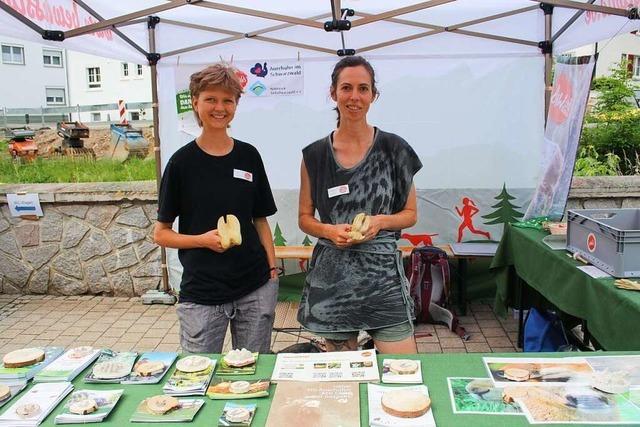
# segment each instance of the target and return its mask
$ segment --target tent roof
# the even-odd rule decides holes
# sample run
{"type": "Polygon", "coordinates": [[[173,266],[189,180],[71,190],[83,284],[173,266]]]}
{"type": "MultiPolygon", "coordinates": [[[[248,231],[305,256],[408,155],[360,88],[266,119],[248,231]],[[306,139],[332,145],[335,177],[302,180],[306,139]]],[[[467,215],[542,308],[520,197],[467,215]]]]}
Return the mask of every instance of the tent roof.
{"type": "MultiPolygon", "coordinates": [[[[432,0],[426,1],[398,0],[391,2],[384,0],[271,0],[267,2],[251,0],[139,0],[124,2],[104,0],[50,0],[44,3],[0,0],[0,34],[41,42],[43,31],[64,31],[64,42],[48,41],[70,49],[141,63],[147,62],[147,52],[161,53],[161,63],[194,63],[211,62],[218,59],[293,58],[302,56],[306,59],[335,57],[337,50],[345,48],[371,56],[452,56],[541,55],[538,43],[545,39],[545,17],[538,0],[432,0]],[[346,18],[351,22],[351,30],[326,32],[323,25],[341,8],[353,9],[355,14],[346,18]],[[148,16],[160,17],[151,41],[148,29],[148,16]]],[[[547,4],[555,4],[552,16],[552,37],[554,54],[640,28],[640,21],[629,19],[629,11],[599,5],[619,3],[605,0],[547,0],[547,4]]],[[[624,1],[640,7],[640,0],[624,1]]]]}

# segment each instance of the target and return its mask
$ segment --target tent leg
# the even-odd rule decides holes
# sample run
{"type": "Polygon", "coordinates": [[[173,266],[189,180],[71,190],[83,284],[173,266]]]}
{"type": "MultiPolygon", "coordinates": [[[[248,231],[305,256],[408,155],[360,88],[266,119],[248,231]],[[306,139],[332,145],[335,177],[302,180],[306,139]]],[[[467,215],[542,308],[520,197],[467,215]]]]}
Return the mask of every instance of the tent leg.
{"type": "MultiPolygon", "coordinates": [[[[545,124],[548,115],[552,90],[552,78],[553,56],[552,49],[550,49],[544,53],[545,63],[544,74],[545,86],[545,124]]],[[[552,16],[553,10],[552,6],[547,8],[543,8],[545,21],[545,41],[551,43],[552,37],[552,16]]]]}
{"type": "MultiPolygon", "coordinates": [[[[161,174],[162,173],[161,162],[159,121],[157,70],[156,61],[150,61],[152,100],[153,122],[154,144],[154,151],[156,166],[156,180],[158,195],[160,190],[161,174]]],[[[161,290],[168,293],[170,291],[168,275],[167,255],[164,247],[160,247],[161,253],[161,261],[162,281],[161,290]]],[[[148,25],[149,43],[149,49],[152,54],[156,51],[155,41],[155,25],[148,25]]]]}

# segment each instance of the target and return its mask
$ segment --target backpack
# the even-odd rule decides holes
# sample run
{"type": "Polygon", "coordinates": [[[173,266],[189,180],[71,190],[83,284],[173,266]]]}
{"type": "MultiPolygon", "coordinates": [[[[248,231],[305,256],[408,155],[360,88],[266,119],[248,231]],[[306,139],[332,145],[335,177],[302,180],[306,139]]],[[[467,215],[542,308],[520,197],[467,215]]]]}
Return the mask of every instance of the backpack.
{"type": "Polygon", "coordinates": [[[412,249],[407,275],[410,283],[410,295],[414,302],[414,307],[417,323],[438,323],[447,325],[450,329],[466,341],[469,336],[459,324],[457,318],[450,309],[450,273],[447,253],[439,248],[431,246],[425,246],[412,249]]]}
{"type": "Polygon", "coordinates": [[[562,322],[557,314],[553,312],[545,310],[538,310],[532,307],[528,312],[524,325],[524,335],[523,352],[548,352],[567,351],[567,348],[572,349],[567,338],[562,322]]]}

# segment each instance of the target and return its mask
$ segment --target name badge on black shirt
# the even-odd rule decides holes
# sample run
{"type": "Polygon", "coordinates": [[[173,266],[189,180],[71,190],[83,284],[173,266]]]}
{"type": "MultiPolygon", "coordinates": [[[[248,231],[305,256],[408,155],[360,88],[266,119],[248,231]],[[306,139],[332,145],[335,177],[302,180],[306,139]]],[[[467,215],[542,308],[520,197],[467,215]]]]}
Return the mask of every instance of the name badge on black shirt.
{"type": "Polygon", "coordinates": [[[344,184],[346,185],[342,185],[330,188],[327,190],[328,194],[328,197],[331,198],[342,195],[347,194],[349,194],[349,184],[344,184]]]}
{"type": "Polygon", "coordinates": [[[245,171],[238,169],[233,169],[233,174],[234,178],[242,179],[251,182],[253,181],[253,174],[250,172],[245,171]]]}

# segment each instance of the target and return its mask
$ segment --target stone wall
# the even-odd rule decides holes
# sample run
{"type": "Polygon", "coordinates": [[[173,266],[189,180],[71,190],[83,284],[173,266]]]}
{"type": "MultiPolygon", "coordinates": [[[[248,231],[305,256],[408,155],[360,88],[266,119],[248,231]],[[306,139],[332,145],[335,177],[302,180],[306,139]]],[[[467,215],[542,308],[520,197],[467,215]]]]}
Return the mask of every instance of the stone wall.
{"type": "MultiPolygon", "coordinates": [[[[125,183],[0,185],[0,293],[61,294],[65,295],[100,294],[119,296],[140,295],[150,289],[159,288],[161,279],[160,249],[151,241],[157,203],[156,182],[132,182],[125,183]],[[10,217],[4,194],[22,192],[39,193],[45,216],[38,221],[31,221],[10,217]]],[[[640,207],[640,176],[628,177],[608,177],[574,178],[567,208],[595,208],[640,207]]]]}
{"type": "Polygon", "coordinates": [[[156,190],[154,182],[123,183],[7,185],[0,186],[0,275],[0,292],[5,293],[56,294],[61,295],[98,294],[118,296],[140,295],[150,289],[159,289],[161,278],[160,248],[152,242],[152,231],[156,216],[156,190]],[[39,193],[44,215],[38,222],[11,217],[4,194],[21,191],[39,193]]]}

